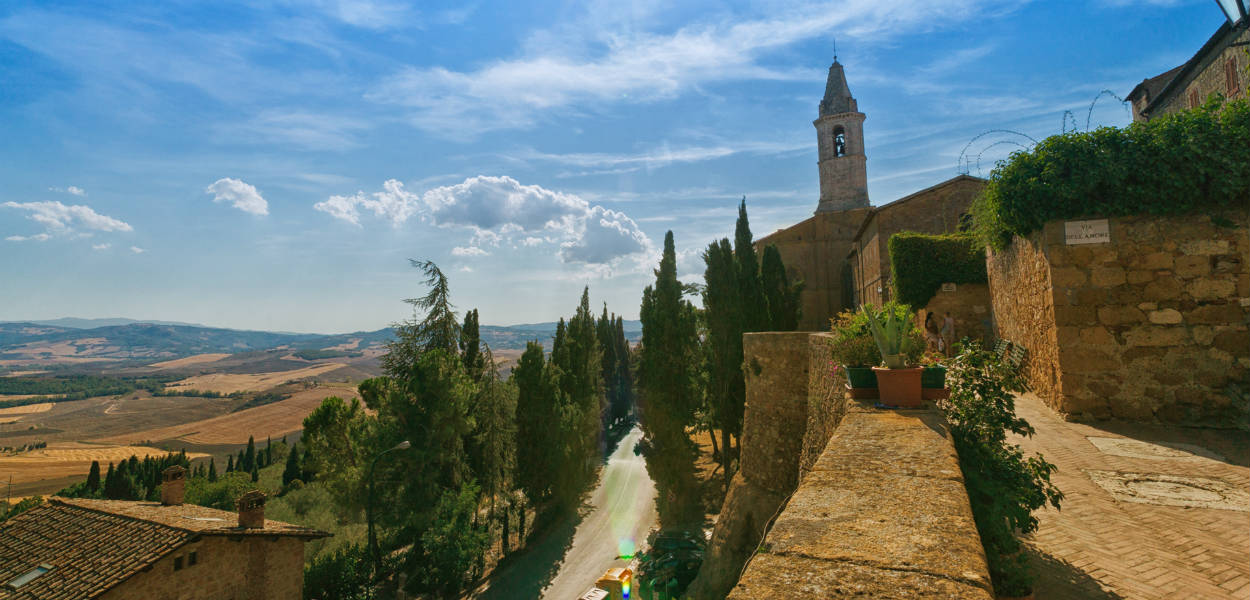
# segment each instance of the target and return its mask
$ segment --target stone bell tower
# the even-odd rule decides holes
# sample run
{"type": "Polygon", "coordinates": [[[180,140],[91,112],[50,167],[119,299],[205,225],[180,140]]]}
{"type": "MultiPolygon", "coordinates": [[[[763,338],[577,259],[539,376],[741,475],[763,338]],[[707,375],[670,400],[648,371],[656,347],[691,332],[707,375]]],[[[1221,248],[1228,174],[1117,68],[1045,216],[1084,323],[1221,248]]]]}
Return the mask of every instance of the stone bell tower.
{"type": "Polygon", "coordinates": [[[825,94],[819,106],[819,117],[813,123],[818,133],[818,164],[820,180],[820,197],[817,213],[869,207],[863,136],[863,122],[867,116],[858,111],[856,100],[851,96],[842,65],[835,59],[829,70],[825,94]]]}

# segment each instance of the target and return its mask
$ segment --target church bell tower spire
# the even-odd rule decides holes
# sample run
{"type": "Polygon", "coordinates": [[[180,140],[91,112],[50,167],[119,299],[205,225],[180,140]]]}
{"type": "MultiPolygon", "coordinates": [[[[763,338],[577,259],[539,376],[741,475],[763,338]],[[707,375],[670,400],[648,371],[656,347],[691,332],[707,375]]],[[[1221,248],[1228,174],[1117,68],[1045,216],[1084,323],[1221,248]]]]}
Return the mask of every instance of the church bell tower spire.
{"type": "Polygon", "coordinates": [[[825,93],[819,105],[818,116],[814,123],[818,136],[818,164],[820,180],[820,198],[816,213],[845,210],[869,206],[866,177],[866,159],[863,140],[863,125],[866,115],[858,111],[857,103],[850,93],[843,67],[836,58],[829,70],[825,93]]]}

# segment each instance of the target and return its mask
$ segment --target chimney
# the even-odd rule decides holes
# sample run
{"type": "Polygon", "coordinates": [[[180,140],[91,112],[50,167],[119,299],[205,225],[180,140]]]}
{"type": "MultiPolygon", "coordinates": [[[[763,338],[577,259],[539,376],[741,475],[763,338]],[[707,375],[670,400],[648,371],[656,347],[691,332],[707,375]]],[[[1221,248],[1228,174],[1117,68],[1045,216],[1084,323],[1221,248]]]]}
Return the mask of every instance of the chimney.
{"type": "Polygon", "coordinates": [[[251,490],[240,497],[237,502],[238,511],[239,527],[247,529],[263,529],[265,524],[264,511],[264,505],[266,501],[266,495],[258,490],[251,490]]]}
{"type": "Polygon", "coordinates": [[[183,504],[184,499],[185,481],[187,470],[181,466],[175,465],[164,470],[162,474],[161,495],[161,504],[165,506],[178,506],[183,504]]]}

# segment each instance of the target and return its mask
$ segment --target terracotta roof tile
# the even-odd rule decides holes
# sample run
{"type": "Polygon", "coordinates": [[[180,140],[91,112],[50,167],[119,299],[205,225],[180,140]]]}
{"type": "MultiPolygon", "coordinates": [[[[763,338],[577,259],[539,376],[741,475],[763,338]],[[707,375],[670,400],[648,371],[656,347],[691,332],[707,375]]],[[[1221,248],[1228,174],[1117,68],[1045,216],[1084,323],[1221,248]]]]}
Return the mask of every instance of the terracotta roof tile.
{"type": "Polygon", "coordinates": [[[53,498],[48,501],[0,524],[0,600],[87,600],[98,596],[189,541],[204,535],[257,535],[314,538],[328,536],[323,532],[276,521],[266,521],[264,529],[239,529],[235,513],[192,505],[168,506],[147,502],[53,498]],[[51,570],[14,591],[7,583],[43,564],[51,565],[51,570]]]}

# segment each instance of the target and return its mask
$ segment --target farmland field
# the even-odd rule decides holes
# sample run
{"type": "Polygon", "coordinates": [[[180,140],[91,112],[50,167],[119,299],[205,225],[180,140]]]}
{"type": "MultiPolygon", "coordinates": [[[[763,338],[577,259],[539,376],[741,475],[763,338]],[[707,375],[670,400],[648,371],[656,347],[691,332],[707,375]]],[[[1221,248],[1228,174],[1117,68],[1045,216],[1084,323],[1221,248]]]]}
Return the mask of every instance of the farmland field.
{"type": "Polygon", "coordinates": [[[241,374],[229,373],[214,373],[190,377],[167,385],[167,389],[175,390],[179,389],[216,392],[225,394],[249,391],[262,391],[282,384],[288,381],[319,376],[347,366],[341,363],[328,363],[326,364],[317,364],[301,369],[286,371],[241,374]]]}

